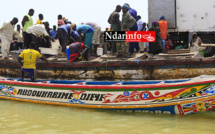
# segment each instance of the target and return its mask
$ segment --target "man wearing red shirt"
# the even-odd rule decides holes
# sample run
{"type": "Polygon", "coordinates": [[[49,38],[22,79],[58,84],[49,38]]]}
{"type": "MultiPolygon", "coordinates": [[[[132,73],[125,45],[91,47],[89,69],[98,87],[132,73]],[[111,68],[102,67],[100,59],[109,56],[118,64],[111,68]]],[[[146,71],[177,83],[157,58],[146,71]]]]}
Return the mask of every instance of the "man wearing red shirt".
{"type": "Polygon", "coordinates": [[[62,14],[58,15],[58,27],[62,26],[60,25],[65,25],[64,21],[62,19],[62,15],[60,15],[62,14]]]}

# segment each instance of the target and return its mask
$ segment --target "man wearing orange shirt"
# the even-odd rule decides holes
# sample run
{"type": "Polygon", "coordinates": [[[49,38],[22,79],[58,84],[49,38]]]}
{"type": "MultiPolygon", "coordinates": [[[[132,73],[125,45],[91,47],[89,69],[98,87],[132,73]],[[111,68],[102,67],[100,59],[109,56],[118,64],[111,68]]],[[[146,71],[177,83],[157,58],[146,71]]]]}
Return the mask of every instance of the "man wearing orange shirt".
{"type": "Polygon", "coordinates": [[[158,21],[160,30],[163,46],[164,50],[165,48],[167,36],[166,34],[168,33],[166,33],[168,26],[167,21],[165,21],[165,17],[163,16],[161,16],[159,22],[158,21]]]}

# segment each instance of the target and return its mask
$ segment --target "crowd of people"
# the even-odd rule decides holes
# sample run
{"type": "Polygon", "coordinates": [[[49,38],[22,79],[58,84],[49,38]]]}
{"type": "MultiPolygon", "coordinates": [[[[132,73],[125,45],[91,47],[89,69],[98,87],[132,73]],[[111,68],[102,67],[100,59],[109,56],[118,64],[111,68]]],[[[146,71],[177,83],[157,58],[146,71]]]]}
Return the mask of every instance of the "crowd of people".
{"type": "Polygon", "coordinates": [[[51,46],[51,41],[53,42],[57,39],[58,39],[60,44],[62,47],[62,55],[65,56],[66,54],[66,46],[73,44],[71,43],[79,42],[83,42],[87,47],[87,48],[91,50],[93,43],[93,46],[97,45],[97,47],[100,43],[100,36],[101,28],[97,23],[93,22],[87,22],[79,24],[73,24],[64,17],[61,16],[63,15],[58,15],[57,27],[55,24],[52,29],[49,26],[49,22],[43,22],[44,17],[42,13],[38,15],[39,19],[34,26],[32,17],[34,14],[34,9],[30,9],[28,13],[23,18],[21,22],[22,26],[22,27],[18,24],[15,29],[15,26],[18,22],[18,18],[14,17],[10,22],[4,22],[3,26],[0,29],[1,44],[2,44],[1,48],[2,56],[4,59],[8,59],[9,53],[9,51],[14,50],[24,49],[28,49],[31,42],[35,43],[34,49],[39,51],[39,47],[43,47],[50,48],[51,46]]]}
{"type": "MultiPolygon", "coordinates": [[[[1,46],[2,56],[4,59],[8,59],[9,51],[14,50],[24,49],[28,49],[31,42],[35,42],[34,50],[39,50],[39,47],[44,47],[51,48],[51,41],[58,39],[60,44],[62,48],[62,55],[66,57],[66,52],[67,46],[77,42],[84,43],[89,50],[88,53],[96,55],[96,48],[104,46],[100,43],[101,31],[101,27],[97,23],[93,22],[83,22],[79,24],[75,24],[70,21],[64,17],[60,13],[57,17],[57,27],[55,24],[51,29],[49,26],[49,22],[43,22],[44,18],[43,14],[38,14],[38,19],[34,25],[32,17],[34,14],[34,9],[30,9],[28,13],[24,16],[21,22],[21,27],[18,23],[15,30],[14,28],[18,21],[18,18],[13,18],[13,20],[9,22],[5,22],[0,29],[0,34],[2,42],[2,48],[1,46]]],[[[149,52],[155,54],[161,51],[165,45],[167,25],[164,16],[158,23],[160,27],[156,27],[155,21],[152,28],[148,29],[147,24],[141,20],[141,16],[137,15],[137,11],[133,8],[131,8],[129,4],[125,3],[123,6],[117,5],[115,11],[111,13],[108,19],[108,23],[110,24],[110,31],[140,31],[155,30],[163,43],[163,47],[157,48],[153,47],[149,47],[149,52]],[[122,19],[120,19],[120,13],[122,10],[122,19]]],[[[120,58],[122,57],[127,58],[136,52],[143,52],[146,48],[145,43],[141,42],[130,42],[132,43],[124,42],[110,42],[111,54],[116,55],[120,58]]],[[[77,50],[77,52],[85,50],[83,49],[77,50]]],[[[79,57],[80,59],[81,54],[80,52],[79,57]]],[[[153,46],[150,43],[149,46],[153,46]]]]}
{"type": "MultiPolygon", "coordinates": [[[[122,7],[119,5],[117,5],[115,11],[111,13],[110,18],[109,16],[108,22],[111,26],[110,31],[155,31],[156,33],[156,42],[130,42],[132,43],[124,42],[110,42],[111,46],[111,53],[113,54],[117,53],[117,57],[123,57],[127,58],[131,56],[134,52],[138,52],[142,53],[146,51],[151,54],[154,55],[161,53],[165,53],[166,51],[171,50],[173,46],[173,42],[170,37],[170,34],[167,33],[168,26],[168,22],[166,21],[165,16],[161,16],[159,20],[158,21],[156,20],[152,22],[152,26],[148,28],[148,24],[147,24],[141,20],[141,16],[137,15],[137,11],[133,8],[131,8],[129,4],[125,3],[122,7]],[[118,14],[122,11],[122,20],[120,20],[120,15],[118,14]]],[[[201,46],[202,43],[200,37],[197,37],[197,34],[193,34],[193,38],[191,47],[191,51],[198,51],[202,53],[202,56],[204,56],[204,51],[206,48],[201,46]]]]}
{"type": "Polygon", "coordinates": [[[131,8],[129,4],[125,3],[122,7],[119,5],[117,5],[115,10],[110,16],[108,20],[108,22],[111,26],[111,31],[156,31],[156,42],[151,42],[148,44],[145,42],[130,42],[132,43],[124,42],[111,42],[111,48],[112,46],[111,53],[113,54],[117,53],[117,57],[123,57],[127,58],[131,56],[132,56],[132,54],[136,52],[140,52],[142,53],[145,51],[149,51],[149,53],[156,54],[161,53],[159,52],[164,52],[166,48],[167,30],[168,25],[166,20],[165,22],[165,16],[161,16],[160,20],[158,21],[153,21],[152,23],[152,27],[150,28],[149,29],[147,24],[141,20],[141,16],[137,15],[137,11],[133,8],[131,8]],[[122,9],[123,14],[122,16],[122,20],[120,20],[120,16],[119,14],[122,9]],[[149,50],[147,50],[147,45],[149,45],[149,50]]]}
{"type": "MultiPolygon", "coordinates": [[[[60,13],[57,17],[57,27],[55,24],[52,29],[49,26],[49,22],[43,22],[44,17],[42,13],[38,15],[39,19],[37,21],[34,25],[32,17],[34,14],[34,9],[30,9],[28,13],[23,18],[21,22],[23,28],[18,24],[18,18],[14,17],[10,22],[5,22],[0,29],[1,45],[1,50],[3,59],[8,59],[9,53],[10,50],[14,50],[25,49],[19,56],[19,61],[22,66],[22,77],[24,72],[29,72],[32,81],[35,81],[36,57],[45,60],[45,59],[41,57],[40,53],[35,50],[39,50],[39,47],[51,48],[51,41],[55,42],[57,38],[62,48],[62,55],[65,56],[67,55],[70,62],[79,61],[83,58],[87,61],[89,57],[89,53],[92,54],[94,49],[94,55],[97,47],[104,47],[104,43],[100,40],[102,35],[101,28],[97,23],[93,22],[83,22],[79,24],[73,23],[64,17],[60,13]],[[17,23],[16,29],[14,28],[17,23]],[[21,62],[22,58],[24,63],[21,62]]],[[[159,21],[152,21],[152,27],[149,28],[147,24],[141,20],[141,16],[137,15],[137,11],[133,8],[131,8],[129,4],[125,3],[123,6],[117,5],[115,10],[111,13],[108,19],[108,23],[110,24],[110,28],[106,28],[106,31],[156,31],[156,42],[149,42],[151,43],[143,42],[105,42],[109,43],[109,47],[112,55],[116,55],[117,58],[129,58],[133,54],[138,52],[143,53],[145,50],[154,55],[165,51],[167,49],[171,49],[172,43],[170,36],[167,32],[168,24],[164,16],[160,17],[159,21]],[[122,19],[120,19],[120,13],[122,10],[122,19]],[[147,44],[149,48],[147,51],[147,44]]],[[[201,47],[201,40],[195,33],[193,36],[193,44],[190,46],[201,52],[204,53],[205,47],[201,47]]]]}
{"type": "MultiPolygon", "coordinates": [[[[31,41],[35,42],[35,46],[34,49],[39,50],[39,47],[44,47],[51,48],[51,41],[58,39],[60,44],[62,48],[62,55],[65,56],[67,55],[66,51],[67,47],[73,43],[78,42],[85,44],[89,50],[85,52],[88,52],[92,55],[96,55],[96,49],[99,47],[104,47],[100,40],[102,35],[101,28],[97,23],[93,22],[83,22],[79,24],[75,24],[59,14],[57,17],[57,27],[55,24],[51,29],[49,26],[49,22],[43,22],[44,17],[43,14],[39,14],[35,25],[34,26],[32,17],[34,14],[34,10],[30,9],[28,13],[23,18],[21,22],[21,27],[18,23],[15,30],[14,27],[18,21],[18,18],[14,18],[9,22],[5,22],[0,29],[0,34],[2,47],[1,48],[2,56],[4,59],[8,59],[9,51],[12,50],[24,49],[28,49],[31,41]]],[[[173,45],[172,41],[170,40],[170,36],[167,32],[168,24],[164,16],[160,17],[159,21],[152,21],[152,27],[149,28],[147,23],[141,20],[141,16],[136,13],[138,12],[127,3],[126,2],[123,6],[117,5],[115,10],[110,15],[108,19],[108,23],[110,24],[110,30],[108,27],[107,30],[114,31],[156,31],[156,42],[130,42],[132,43],[124,42],[109,42],[109,46],[111,54],[119,58],[126,58],[131,57],[134,53],[147,51],[152,54],[158,54],[168,49],[170,50],[173,45]],[[120,19],[120,13],[122,10],[122,19],[120,19]]],[[[79,58],[82,56],[81,53],[85,49],[77,50],[79,52],[79,58]]]]}

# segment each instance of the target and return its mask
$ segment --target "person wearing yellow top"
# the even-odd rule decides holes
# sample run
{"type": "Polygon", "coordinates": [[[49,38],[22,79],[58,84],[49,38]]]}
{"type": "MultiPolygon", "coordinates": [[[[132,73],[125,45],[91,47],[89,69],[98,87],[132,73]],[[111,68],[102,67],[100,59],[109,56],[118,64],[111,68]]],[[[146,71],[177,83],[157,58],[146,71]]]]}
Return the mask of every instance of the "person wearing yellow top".
{"type": "Polygon", "coordinates": [[[36,24],[43,24],[42,19],[43,21],[44,16],[43,18],[43,14],[39,14],[39,19],[36,24]]]}
{"type": "Polygon", "coordinates": [[[21,78],[23,82],[23,80],[24,72],[28,72],[32,82],[35,82],[36,80],[36,72],[35,74],[36,66],[36,59],[39,58],[43,60],[47,60],[43,58],[39,52],[33,49],[34,48],[36,44],[35,42],[31,42],[29,46],[29,49],[23,51],[19,56],[18,60],[19,62],[22,66],[21,73],[21,78]],[[24,63],[21,62],[22,58],[23,60],[24,63]]]}

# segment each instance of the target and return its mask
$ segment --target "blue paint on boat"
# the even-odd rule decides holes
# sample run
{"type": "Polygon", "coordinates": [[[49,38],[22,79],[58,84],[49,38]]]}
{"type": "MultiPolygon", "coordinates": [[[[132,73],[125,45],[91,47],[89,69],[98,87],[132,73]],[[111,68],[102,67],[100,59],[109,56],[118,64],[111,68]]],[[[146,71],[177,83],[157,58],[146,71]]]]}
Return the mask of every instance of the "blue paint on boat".
{"type": "Polygon", "coordinates": [[[50,83],[53,84],[72,84],[81,83],[85,81],[75,81],[61,80],[50,80],[50,83]]]}
{"type": "Polygon", "coordinates": [[[0,89],[6,88],[5,87],[5,85],[0,85],[0,89]]]}
{"type": "Polygon", "coordinates": [[[175,111],[175,105],[171,105],[173,106],[158,107],[152,108],[141,108],[127,109],[114,109],[112,110],[116,110],[119,111],[117,110],[122,111],[134,111],[132,112],[139,111],[143,112],[156,113],[163,113],[176,114],[175,111]]]}
{"type": "Polygon", "coordinates": [[[109,81],[100,81],[102,82],[98,81],[94,81],[90,82],[86,82],[86,85],[111,85],[119,83],[120,82],[115,81],[117,82],[109,81]]]}
{"type": "Polygon", "coordinates": [[[123,83],[122,81],[122,85],[134,85],[147,84],[157,84],[163,81],[124,81],[123,83]]]}
{"type": "MultiPolygon", "coordinates": [[[[31,80],[29,79],[25,79],[24,82],[31,82],[31,80]]],[[[42,82],[46,80],[44,80],[36,80],[36,82],[42,82]]],[[[10,79],[13,80],[21,81],[21,79],[10,79]]]]}
{"type": "Polygon", "coordinates": [[[164,80],[164,83],[179,83],[189,81],[192,79],[184,79],[182,80],[164,80]]]}
{"type": "MultiPolygon", "coordinates": [[[[192,80],[190,79],[183,79],[179,80],[163,80],[147,81],[82,81],[74,80],[76,81],[64,80],[36,80],[36,82],[49,82],[51,84],[73,84],[84,83],[84,85],[112,85],[116,84],[123,85],[144,85],[157,84],[161,83],[165,84],[166,82],[166,84],[171,83],[180,83],[192,80]]],[[[27,82],[31,82],[31,80],[30,79],[26,79],[23,81],[27,82]]],[[[9,80],[14,80],[21,81],[21,79],[11,79],[9,80]]]]}

